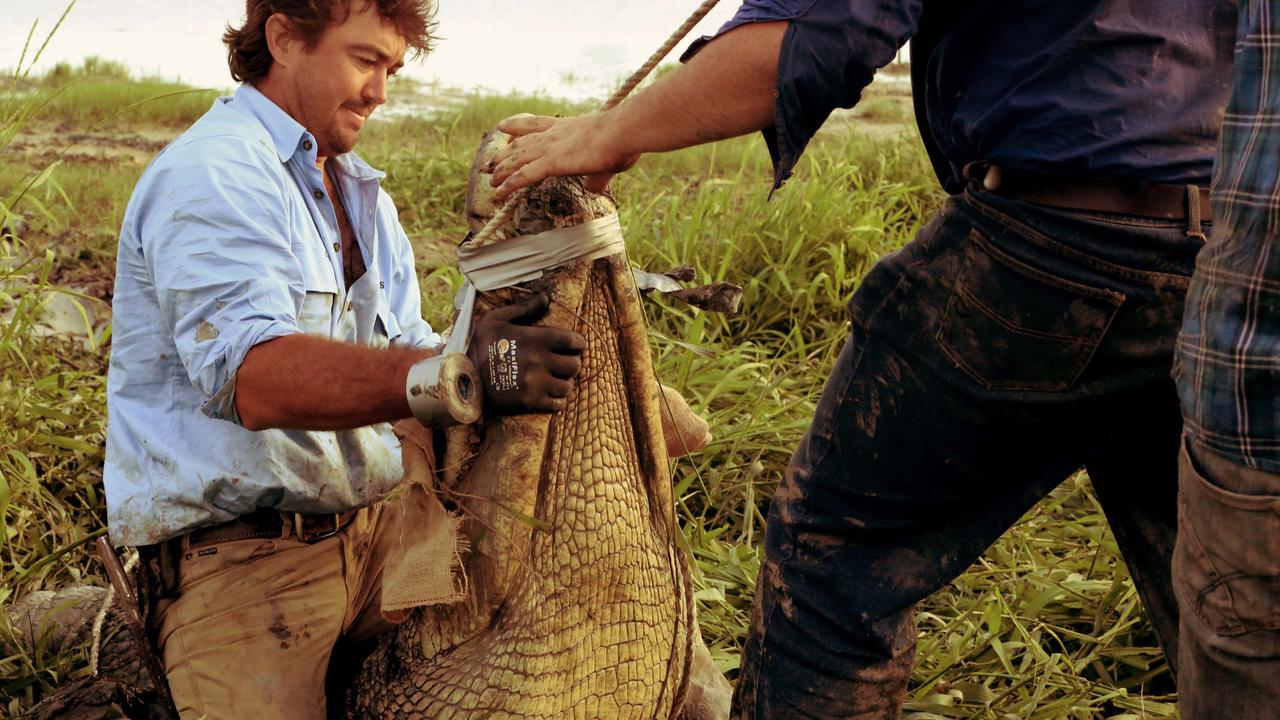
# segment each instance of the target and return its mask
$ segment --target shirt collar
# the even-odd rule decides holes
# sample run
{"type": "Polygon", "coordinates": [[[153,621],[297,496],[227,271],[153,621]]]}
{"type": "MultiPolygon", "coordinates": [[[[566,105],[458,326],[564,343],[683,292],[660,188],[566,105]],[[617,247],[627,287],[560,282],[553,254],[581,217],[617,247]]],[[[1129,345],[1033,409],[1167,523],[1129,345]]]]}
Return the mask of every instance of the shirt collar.
{"type": "Polygon", "coordinates": [[[304,127],[252,85],[245,82],[235,91],[234,100],[245,105],[253,116],[262,124],[270,136],[281,163],[288,161],[298,150],[303,135],[308,133],[304,127]]]}
{"type": "Polygon", "coordinates": [[[353,151],[332,157],[329,161],[337,163],[340,170],[345,174],[359,180],[382,180],[386,173],[369,165],[353,151]]]}
{"type": "MultiPolygon", "coordinates": [[[[309,151],[303,151],[300,144],[304,138],[311,138],[311,134],[299,123],[251,84],[244,83],[235,91],[235,101],[244,103],[250,111],[262,124],[269,134],[281,162],[286,162],[298,152],[306,152],[313,164],[315,159],[314,148],[309,151]]],[[[344,174],[360,180],[380,180],[385,177],[385,173],[370,166],[353,151],[331,158],[344,174]]]]}

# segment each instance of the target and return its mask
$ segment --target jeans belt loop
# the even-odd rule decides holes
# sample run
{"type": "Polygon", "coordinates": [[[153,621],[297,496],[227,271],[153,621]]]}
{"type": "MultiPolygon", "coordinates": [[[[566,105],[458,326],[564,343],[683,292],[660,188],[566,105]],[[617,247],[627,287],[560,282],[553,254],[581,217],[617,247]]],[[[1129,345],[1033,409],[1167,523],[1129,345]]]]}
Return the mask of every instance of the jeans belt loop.
{"type": "Polygon", "coordinates": [[[1187,236],[1197,238],[1203,242],[1207,242],[1207,238],[1203,231],[1200,202],[1200,191],[1198,187],[1194,185],[1187,185],[1187,205],[1188,221],[1187,236]]]}
{"type": "Polygon", "coordinates": [[[972,161],[963,165],[962,172],[962,176],[965,181],[971,182],[975,182],[980,186],[982,185],[986,176],[992,165],[984,161],[972,161]]]}

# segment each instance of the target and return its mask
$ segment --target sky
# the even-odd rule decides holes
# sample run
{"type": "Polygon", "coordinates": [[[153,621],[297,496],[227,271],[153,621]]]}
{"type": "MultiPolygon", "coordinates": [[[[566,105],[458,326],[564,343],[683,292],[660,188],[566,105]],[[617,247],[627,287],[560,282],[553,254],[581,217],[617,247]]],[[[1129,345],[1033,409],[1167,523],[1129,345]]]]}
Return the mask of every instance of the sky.
{"type": "MultiPolygon", "coordinates": [[[[575,99],[602,98],[643,61],[700,3],[690,0],[438,0],[439,39],[436,52],[403,70],[408,76],[466,90],[538,92],[575,99]]],[[[88,54],[123,62],[134,72],[180,80],[202,87],[231,87],[220,37],[227,24],[240,24],[245,0],[78,0],[36,64],[38,70],[63,60],[77,63],[88,54]]],[[[0,69],[16,66],[32,23],[36,21],[35,44],[40,44],[67,5],[67,0],[0,0],[0,69]]],[[[739,0],[723,0],[668,57],[672,62],[696,36],[712,33],[737,10],[739,0]]]]}

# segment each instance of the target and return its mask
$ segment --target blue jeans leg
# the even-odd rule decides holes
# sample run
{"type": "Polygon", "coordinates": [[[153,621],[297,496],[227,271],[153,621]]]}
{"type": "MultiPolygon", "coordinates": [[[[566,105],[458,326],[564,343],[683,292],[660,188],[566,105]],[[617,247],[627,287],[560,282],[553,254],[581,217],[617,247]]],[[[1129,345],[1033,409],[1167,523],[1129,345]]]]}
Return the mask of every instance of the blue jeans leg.
{"type": "Polygon", "coordinates": [[[734,697],[735,718],[896,718],[906,689],[915,647],[914,605],[955,578],[1040,498],[1082,465],[1093,470],[1099,494],[1166,649],[1176,647],[1177,617],[1168,576],[1175,528],[1177,401],[1168,375],[1185,289],[1200,241],[1186,238],[1185,226],[1127,217],[1096,217],[1029,206],[973,189],[952,201],[910,244],[872,269],[850,304],[853,329],[819,402],[817,412],[771,502],[753,620],[734,697]]]}

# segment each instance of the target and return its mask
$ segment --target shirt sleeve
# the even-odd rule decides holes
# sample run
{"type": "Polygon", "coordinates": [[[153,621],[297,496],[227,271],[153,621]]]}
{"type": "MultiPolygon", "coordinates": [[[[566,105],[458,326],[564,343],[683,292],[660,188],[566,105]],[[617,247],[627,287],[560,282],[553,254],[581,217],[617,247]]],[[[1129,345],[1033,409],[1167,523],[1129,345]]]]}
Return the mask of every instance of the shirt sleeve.
{"type": "Polygon", "coordinates": [[[746,0],[733,17],[713,35],[698,39],[680,58],[684,63],[709,42],[731,30],[751,22],[789,21],[779,54],[774,124],[763,133],[774,164],[774,188],[780,186],[791,174],[806,145],[836,107],[852,108],[878,69],[894,59],[898,50],[916,31],[923,0],[746,0]]]}
{"type": "Polygon", "coordinates": [[[293,251],[287,211],[287,190],[278,176],[264,169],[263,163],[279,163],[275,158],[255,158],[261,150],[246,142],[239,157],[232,159],[224,152],[201,152],[201,142],[168,151],[148,173],[150,201],[142,211],[139,234],[144,255],[152,276],[164,330],[171,333],[190,382],[208,398],[201,409],[209,417],[241,423],[235,409],[235,375],[251,347],[274,338],[299,332],[297,314],[305,289],[301,267],[293,251]]]}
{"type": "Polygon", "coordinates": [[[435,349],[443,345],[443,340],[422,317],[421,306],[421,297],[412,245],[398,219],[398,212],[390,196],[384,191],[379,191],[378,211],[381,216],[380,227],[389,228],[393,272],[387,298],[391,310],[401,331],[400,336],[392,342],[395,346],[435,349]]]}

